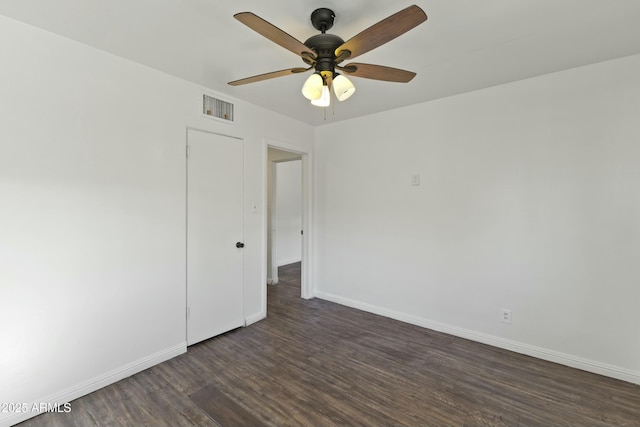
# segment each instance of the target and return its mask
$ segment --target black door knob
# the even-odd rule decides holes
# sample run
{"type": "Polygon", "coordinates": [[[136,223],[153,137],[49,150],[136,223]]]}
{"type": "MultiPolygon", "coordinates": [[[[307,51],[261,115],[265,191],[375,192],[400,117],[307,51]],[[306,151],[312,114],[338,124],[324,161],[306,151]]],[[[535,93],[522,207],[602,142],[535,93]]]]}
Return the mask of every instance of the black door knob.
{"type": "Polygon", "coordinates": [[[236,243],[236,248],[244,248],[245,245],[243,244],[245,243],[239,242],[236,243]]]}

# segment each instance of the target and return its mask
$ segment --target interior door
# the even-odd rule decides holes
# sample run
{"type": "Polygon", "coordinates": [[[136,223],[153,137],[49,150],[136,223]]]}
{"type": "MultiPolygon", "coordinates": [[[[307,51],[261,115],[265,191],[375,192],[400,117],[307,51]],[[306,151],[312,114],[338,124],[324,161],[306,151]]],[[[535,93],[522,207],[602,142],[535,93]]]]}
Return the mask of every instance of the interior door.
{"type": "Polygon", "coordinates": [[[244,321],[243,262],[243,231],[244,227],[243,210],[243,140],[195,130],[188,130],[187,195],[187,344],[191,345],[243,325],[244,321]]]}

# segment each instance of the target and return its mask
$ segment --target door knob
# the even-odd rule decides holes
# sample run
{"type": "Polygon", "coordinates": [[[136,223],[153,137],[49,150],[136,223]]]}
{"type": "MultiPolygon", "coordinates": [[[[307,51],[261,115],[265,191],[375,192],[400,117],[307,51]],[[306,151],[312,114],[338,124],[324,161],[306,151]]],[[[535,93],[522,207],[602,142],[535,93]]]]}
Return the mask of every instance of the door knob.
{"type": "Polygon", "coordinates": [[[236,248],[244,248],[245,245],[243,244],[245,243],[239,242],[236,243],[236,248]]]}

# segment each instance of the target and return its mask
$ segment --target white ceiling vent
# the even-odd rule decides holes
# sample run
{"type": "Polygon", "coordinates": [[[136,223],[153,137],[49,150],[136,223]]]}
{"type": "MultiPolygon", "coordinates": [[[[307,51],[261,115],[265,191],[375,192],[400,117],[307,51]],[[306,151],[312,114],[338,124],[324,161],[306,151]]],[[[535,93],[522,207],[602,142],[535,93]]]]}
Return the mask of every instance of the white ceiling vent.
{"type": "Polygon", "coordinates": [[[203,108],[202,112],[205,116],[222,120],[230,122],[234,122],[234,104],[208,95],[203,93],[203,108]]]}

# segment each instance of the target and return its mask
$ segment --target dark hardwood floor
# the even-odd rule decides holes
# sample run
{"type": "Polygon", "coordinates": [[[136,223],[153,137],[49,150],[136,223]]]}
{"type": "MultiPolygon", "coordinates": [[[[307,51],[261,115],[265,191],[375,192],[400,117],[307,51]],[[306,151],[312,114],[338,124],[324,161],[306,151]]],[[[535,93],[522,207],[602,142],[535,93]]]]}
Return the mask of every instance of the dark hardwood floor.
{"type": "Polygon", "coordinates": [[[280,284],[268,287],[268,318],[246,328],[242,328],[190,347],[187,353],[72,402],[71,413],[47,413],[25,422],[24,426],[267,426],[583,426],[640,425],[640,386],[577,370],[410,325],[320,300],[300,300],[300,264],[294,264],[280,269],[280,284]]]}

